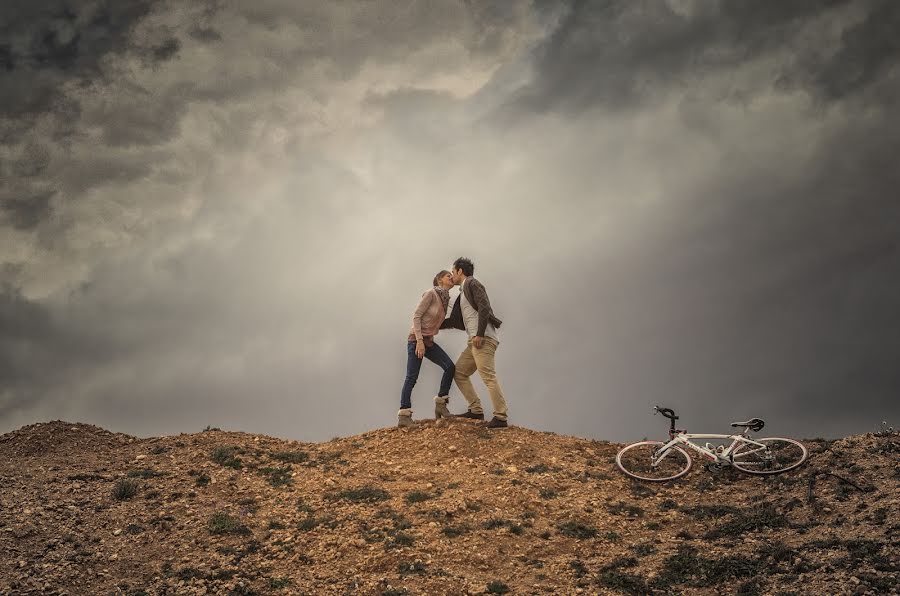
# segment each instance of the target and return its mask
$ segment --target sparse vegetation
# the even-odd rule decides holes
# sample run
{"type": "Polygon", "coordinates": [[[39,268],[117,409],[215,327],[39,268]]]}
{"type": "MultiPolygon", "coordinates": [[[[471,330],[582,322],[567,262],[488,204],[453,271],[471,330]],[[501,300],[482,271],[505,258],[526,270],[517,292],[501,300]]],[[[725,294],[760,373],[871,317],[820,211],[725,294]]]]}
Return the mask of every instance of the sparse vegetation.
{"type": "Polygon", "coordinates": [[[572,538],[583,539],[592,538],[597,535],[597,529],[592,526],[573,521],[569,521],[558,525],[557,528],[560,534],[572,538]]]}
{"type": "MultiPolygon", "coordinates": [[[[394,437],[378,431],[362,436],[354,448],[346,438],[317,448],[239,433],[181,436],[183,447],[166,437],[167,454],[150,455],[157,442],[99,435],[98,445],[128,445],[123,457],[96,452],[85,458],[32,456],[36,464],[19,477],[14,463],[2,471],[14,480],[0,489],[11,510],[0,530],[27,547],[38,546],[36,554],[22,549],[11,565],[11,591],[22,591],[25,577],[60,583],[61,571],[47,564],[66,560],[68,569],[114,566],[116,552],[131,574],[104,586],[122,594],[199,592],[214,593],[368,594],[457,592],[527,594],[641,594],[714,593],[795,596],[806,591],[887,594],[897,591],[900,571],[892,543],[900,528],[890,508],[896,498],[894,452],[879,453],[893,438],[858,437],[856,450],[844,439],[815,454],[802,474],[760,478],[724,472],[715,476],[701,470],[673,485],[643,485],[618,474],[600,483],[597,476],[613,468],[614,445],[580,450],[578,438],[544,436],[518,428],[482,443],[467,424],[422,425],[424,434],[449,435],[456,455],[434,464],[440,448],[431,445],[407,464],[410,437],[394,437]],[[137,491],[131,503],[121,504],[108,496],[117,480],[132,481],[137,491]],[[452,553],[476,553],[472,576],[452,553]],[[291,474],[292,486],[272,490],[268,479],[291,474]],[[122,546],[140,543],[140,557],[123,556],[122,546]],[[846,472],[852,464],[864,467],[861,477],[846,472]],[[185,546],[183,552],[170,552],[174,540],[185,546]],[[697,490],[702,479],[708,481],[710,493],[697,490]],[[488,592],[485,582],[496,578],[495,592],[488,592]],[[503,565],[494,565],[494,554],[506,556],[503,565]],[[52,545],[54,557],[37,556],[52,545]],[[223,465],[239,459],[240,470],[223,465]]],[[[0,449],[32,453],[45,443],[37,442],[27,450],[4,435],[0,449]]],[[[104,590],[99,579],[84,584],[85,594],[104,590]]]]}
{"type": "Polygon", "coordinates": [[[258,472],[265,476],[268,483],[274,487],[281,487],[293,483],[290,466],[277,468],[273,467],[264,467],[258,468],[258,472]]]}
{"type": "Polygon", "coordinates": [[[506,594],[510,592],[510,588],[503,582],[498,580],[494,580],[487,584],[486,589],[486,593],[491,594],[506,594]]]}
{"type": "Polygon", "coordinates": [[[290,577],[273,578],[268,579],[268,588],[275,590],[284,588],[292,586],[294,582],[290,577]]]}
{"type": "Polygon", "coordinates": [[[329,498],[358,502],[373,503],[383,501],[390,499],[390,495],[384,490],[376,487],[368,486],[364,486],[359,488],[342,490],[329,498]]]}
{"type": "Polygon", "coordinates": [[[467,533],[471,531],[471,526],[467,524],[461,524],[457,525],[452,525],[446,526],[441,530],[443,534],[449,538],[454,538],[462,535],[467,533]]]}
{"type": "Polygon", "coordinates": [[[242,524],[235,518],[224,512],[216,512],[208,519],[207,527],[210,533],[217,535],[233,534],[240,535],[247,535],[251,534],[250,528],[242,524]]]}
{"type": "Polygon", "coordinates": [[[433,495],[419,490],[415,490],[410,492],[405,495],[404,499],[407,504],[413,504],[422,502],[433,498],[433,495]]]}
{"type": "Polygon", "coordinates": [[[270,455],[271,458],[277,461],[293,464],[298,464],[308,462],[310,458],[308,453],[301,451],[285,451],[283,452],[275,452],[270,455]]]}
{"type": "Polygon", "coordinates": [[[128,479],[120,479],[115,484],[112,491],[113,498],[120,501],[130,499],[137,494],[139,486],[136,481],[128,479]]]}
{"type": "Polygon", "coordinates": [[[706,538],[711,539],[740,535],[748,531],[757,531],[764,528],[780,528],[788,525],[788,521],[784,515],[777,512],[772,503],[763,503],[744,511],[737,511],[730,520],[707,532],[706,538]]]}
{"type": "Polygon", "coordinates": [[[416,560],[412,562],[401,562],[398,566],[398,573],[401,575],[424,575],[427,571],[427,567],[425,563],[419,560],[416,560]]]}
{"type": "Polygon", "coordinates": [[[240,469],[242,466],[242,462],[236,455],[237,451],[234,447],[224,446],[220,446],[213,449],[210,456],[212,461],[222,466],[236,469],[240,469]]]}
{"type": "Polygon", "coordinates": [[[127,476],[131,478],[138,478],[147,479],[157,477],[165,476],[167,474],[165,472],[161,472],[147,468],[143,468],[141,469],[135,469],[127,471],[127,476]]]}

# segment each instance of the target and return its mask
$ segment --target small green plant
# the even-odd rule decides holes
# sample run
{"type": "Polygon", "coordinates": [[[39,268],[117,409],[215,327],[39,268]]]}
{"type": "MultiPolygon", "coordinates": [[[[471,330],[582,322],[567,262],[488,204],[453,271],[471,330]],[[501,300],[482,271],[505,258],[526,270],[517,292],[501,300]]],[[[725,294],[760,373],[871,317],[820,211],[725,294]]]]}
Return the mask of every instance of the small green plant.
{"type": "Polygon", "coordinates": [[[579,522],[570,521],[558,525],[557,528],[560,534],[572,538],[583,539],[592,538],[597,535],[597,530],[595,527],[579,523],[579,522]]]}
{"type": "Polygon", "coordinates": [[[196,486],[200,486],[200,487],[208,485],[211,481],[211,477],[204,473],[200,473],[197,477],[195,482],[196,486]]]}
{"type": "Polygon", "coordinates": [[[486,594],[506,594],[510,592],[510,588],[506,584],[498,580],[494,580],[487,584],[486,589],[486,594]]]}
{"type": "Polygon", "coordinates": [[[574,573],[575,577],[579,578],[583,577],[588,574],[588,570],[582,561],[577,559],[570,562],[570,567],[574,573]]]}
{"type": "Polygon", "coordinates": [[[678,503],[671,499],[663,499],[659,504],[659,511],[669,511],[673,509],[678,509],[678,503]]]}
{"type": "Polygon", "coordinates": [[[467,533],[471,531],[471,526],[467,524],[460,524],[458,525],[449,525],[442,528],[442,533],[449,538],[454,538],[462,535],[467,533]]]}
{"type": "Polygon", "coordinates": [[[302,451],[287,451],[285,452],[275,452],[270,455],[271,458],[285,463],[304,463],[309,461],[309,454],[302,451]]]}
{"type": "Polygon", "coordinates": [[[540,497],[547,500],[557,498],[558,494],[555,490],[547,488],[541,488],[539,492],[540,497]]]}
{"type": "Polygon", "coordinates": [[[248,535],[252,533],[247,526],[243,525],[234,517],[224,512],[215,512],[209,519],[207,523],[207,527],[210,533],[217,535],[233,534],[242,535],[248,535]]]}
{"type": "Polygon", "coordinates": [[[642,517],[644,513],[640,507],[628,504],[623,502],[619,502],[611,505],[607,505],[607,509],[611,514],[618,515],[622,515],[630,517],[642,517]]]}
{"type": "Polygon", "coordinates": [[[259,505],[254,497],[249,497],[238,500],[238,505],[240,505],[242,510],[247,513],[255,513],[259,510],[260,506],[259,505]]]}
{"type": "Polygon", "coordinates": [[[423,575],[427,572],[427,567],[425,563],[419,560],[416,560],[412,562],[401,562],[398,566],[398,573],[401,575],[423,575]]]}
{"type": "Polygon", "coordinates": [[[291,484],[293,481],[291,474],[291,467],[282,467],[284,468],[265,467],[259,468],[258,471],[265,476],[269,484],[274,487],[279,487],[291,484]]]}
{"type": "Polygon", "coordinates": [[[347,489],[343,490],[330,498],[334,499],[338,499],[356,502],[362,502],[373,503],[390,499],[389,493],[382,489],[370,486],[364,486],[356,489],[347,489]]]}
{"type": "Polygon", "coordinates": [[[294,585],[293,584],[293,579],[286,577],[281,578],[269,578],[268,585],[269,589],[280,589],[294,585]]]}
{"type": "Polygon", "coordinates": [[[609,570],[601,573],[596,581],[597,585],[614,590],[617,592],[635,596],[642,596],[649,593],[648,587],[645,580],[640,576],[616,570],[609,570]]]}
{"type": "Polygon", "coordinates": [[[399,531],[394,534],[394,536],[385,542],[385,549],[390,549],[413,546],[415,542],[415,537],[410,534],[399,531]]]}
{"type": "Polygon", "coordinates": [[[728,505],[695,505],[697,506],[682,507],[678,510],[698,520],[717,519],[726,515],[733,515],[739,513],[739,509],[728,505]]]}
{"type": "Polygon", "coordinates": [[[103,475],[97,474],[89,473],[91,474],[76,474],[67,476],[67,480],[78,481],[92,481],[107,480],[103,475]]]}
{"type": "Polygon", "coordinates": [[[539,474],[546,473],[550,471],[550,467],[544,464],[539,464],[525,468],[525,472],[532,474],[539,474]]]}
{"type": "Polygon", "coordinates": [[[320,520],[313,515],[308,515],[305,519],[298,523],[297,528],[301,531],[306,532],[310,531],[314,529],[320,524],[320,520]]]}
{"type": "Polygon", "coordinates": [[[224,446],[217,446],[211,453],[211,459],[212,461],[225,467],[240,469],[242,466],[241,460],[236,456],[236,450],[234,447],[224,446]]]}
{"type": "Polygon", "coordinates": [[[483,523],[483,528],[487,530],[497,529],[504,527],[510,523],[509,521],[501,518],[491,518],[483,523]]]}
{"type": "Polygon", "coordinates": [[[407,504],[419,503],[433,498],[433,495],[430,494],[423,491],[415,490],[406,494],[404,498],[407,504]]]}
{"type": "Polygon", "coordinates": [[[132,478],[136,478],[149,479],[149,478],[165,476],[167,473],[157,471],[147,468],[137,469],[127,471],[127,476],[132,478]]]}
{"type": "Polygon", "coordinates": [[[120,501],[130,499],[136,495],[138,491],[138,484],[136,481],[127,479],[120,479],[115,484],[112,491],[113,498],[120,501]]]}

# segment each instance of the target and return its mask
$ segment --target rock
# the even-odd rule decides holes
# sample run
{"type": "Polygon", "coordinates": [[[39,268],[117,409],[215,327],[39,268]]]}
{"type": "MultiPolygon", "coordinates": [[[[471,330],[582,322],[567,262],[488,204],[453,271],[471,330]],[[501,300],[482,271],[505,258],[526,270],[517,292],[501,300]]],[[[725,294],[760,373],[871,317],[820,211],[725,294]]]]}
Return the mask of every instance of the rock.
{"type": "Polygon", "coordinates": [[[122,529],[115,529],[113,532],[114,537],[115,536],[117,536],[121,535],[122,531],[122,529]]]}

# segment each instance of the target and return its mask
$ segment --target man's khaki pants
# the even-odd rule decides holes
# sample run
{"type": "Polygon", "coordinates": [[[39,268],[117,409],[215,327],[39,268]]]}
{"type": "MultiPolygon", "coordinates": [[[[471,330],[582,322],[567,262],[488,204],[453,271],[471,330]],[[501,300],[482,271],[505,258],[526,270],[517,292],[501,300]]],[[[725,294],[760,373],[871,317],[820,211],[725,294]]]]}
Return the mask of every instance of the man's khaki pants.
{"type": "Polygon", "coordinates": [[[477,370],[487,389],[492,402],[495,417],[502,420],[507,420],[507,407],[503,393],[495,371],[495,354],[498,344],[492,339],[484,338],[481,349],[475,348],[470,338],[467,346],[460,355],[456,363],[456,369],[454,378],[459,389],[468,403],[468,409],[474,413],[483,413],[482,405],[470,378],[473,373],[477,370]]]}

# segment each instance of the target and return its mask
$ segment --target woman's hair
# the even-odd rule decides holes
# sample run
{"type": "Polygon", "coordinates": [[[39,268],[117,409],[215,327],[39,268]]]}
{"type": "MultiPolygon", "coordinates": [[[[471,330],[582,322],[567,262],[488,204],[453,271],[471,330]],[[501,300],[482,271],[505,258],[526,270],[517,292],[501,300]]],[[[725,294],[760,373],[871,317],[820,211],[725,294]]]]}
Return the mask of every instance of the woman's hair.
{"type": "Polygon", "coordinates": [[[433,282],[433,286],[438,286],[438,283],[441,278],[445,275],[449,274],[450,272],[445,270],[441,270],[440,272],[435,275],[433,282]]]}

